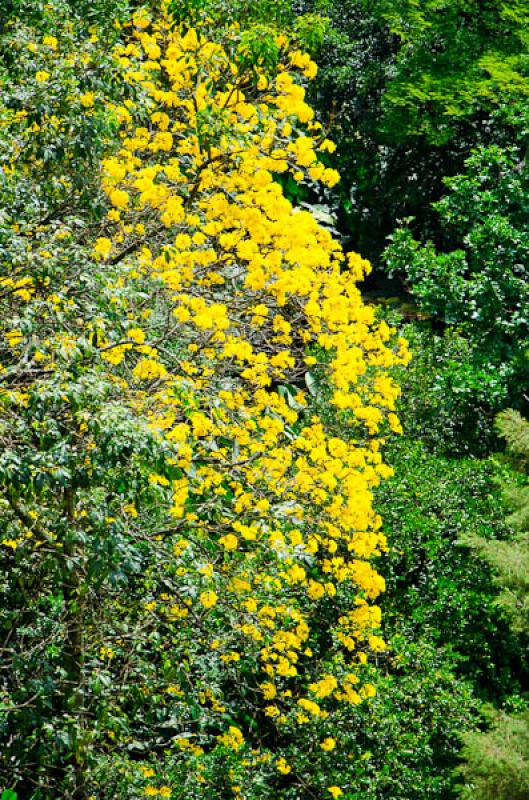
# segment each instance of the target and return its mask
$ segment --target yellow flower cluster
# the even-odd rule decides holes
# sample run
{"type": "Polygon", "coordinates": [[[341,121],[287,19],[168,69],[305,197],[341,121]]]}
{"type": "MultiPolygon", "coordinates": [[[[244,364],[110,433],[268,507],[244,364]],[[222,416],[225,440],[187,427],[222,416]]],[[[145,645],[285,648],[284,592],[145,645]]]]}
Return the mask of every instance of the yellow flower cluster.
{"type": "MultiPolygon", "coordinates": [[[[342,703],[359,703],[372,693],[349,668],[365,663],[367,650],[383,650],[384,642],[372,633],[380,624],[379,608],[370,604],[384,589],[384,582],[368,561],[387,547],[372,501],[372,490],[392,471],[383,464],[377,431],[399,427],[394,411],[398,390],[387,370],[408,360],[406,344],[363,303],[356,283],[370,270],[369,264],[354,253],[345,256],[339,243],[307,211],[293,207],[275,177],[288,171],[297,178],[335,184],[339,176],[318,162],[318,150],[333,150],[322,136],[294,71],[309,77],[315,72],[307,55],[287,52],[275,77],[258,75],[254,83],[241,80],[236,68],[237,30],[220,45],[193,29],[184,34],[163,22],[150,26],[144,19],[134,32],[135,41],[118,54],[130,81],[145,93],[151,121],[138,124],[132,102],[114,110],[122,125],[121,149],[103,162],[103,183],[113,210],[109,216],[109,235],[96,240],[95,255],[103,259],[123,248],[134,271],[164,285],[174,320],[178,356],[173,364],[158,352],[131,365],[133,378],[145,387],[137,399],[153,430],[172,445],[181,475],[170,487],[173,516],[195,533],[174,550],[181,574],[201,587],[197,599],[202,615],[218,614],[225,627],[209,639],[209,647],[225,668],[244,660],[268,678],[260,686],[264,714],[280,727],[290,720],[302,725],[325,719],[342,703]],[[317,608],[322,601],[337,606],[333,638],[341,653],[335,673],[311,671],[313,629],[317,630],[317,608]],[[337,417],[347,421],[355,438],[345,438],[328,430],[302,383],[326,386],[337,417]],[[207,542],[219,552],[212,564],[201,561],[199,542],[207,542]],[[344,611],[342,601],[353,586],[358,605],[344,611]],[[298,681],[300,663],[312,682],[298,681]],[[312,364],[317,376],[306,376],[312,364]]],[[[236,751],[245,746],[242,732],[233,726],[217,740],[236,751]]],[[[326,736],[320,745],[323,752],[333,751],[336,740],[326,736]]],[[[280,758],[276,770],[287,775],[292,766],[280,758]]],[[[328,787],[333,798],[339,796],[339,787],[328,787]]]]}
{"type": "MultiPolygon", "coordinates": [[[[316,730],[318,758],[329,758],[340,742],[328,734],[340,713],[375,693],[361,672],[371,653],[386,649],[378,634],[381,612],[374,603],[385,584],[370,562],[387,548],[381,521],[373,506],[373,490],[392,473],[380,454],[384,435],[400,426],[394,412],[398,389],[390,375],[391,367],[408,362],[407,345],[363,301],[356,284],[371,268],[357,253],[345,254],[339,242],[305,209],[296,208],[283,193],[280,176],[335,186],[340,176],[318,157],[333,150],[305,99],[304,80],[314,76],[317,68],[306,54],[290,50],[285,36],[277,36],[278,61],[275,70],[242,71],[244,43],[236,26],[214,42],[199,29],[178,30],[163,15],[155,24],[138,11],[129,43],[116,54],[134,98],[112,108],[122,134],[117,149],[102,162],[102,180],[110,210],[91,246],[91,257],[108,280],[104,288],[121,327],[116,335],[94,318],[85,323],[99,366],[133,415],[145,420],[167,461],[149,475],[148,487],[156,496],[165,531],[151,539],[165,554],[156,568],[169,571],[179,590],[156,589],[157,575],[148,574],[153,595],[141,607],[149,619],[159,616],[171,644],[185,640],[185,662],[192,646],[206,653],[212,674],[246,687],[254,707],[240,715],[219,692],[204,688],[205,677],[163,690],[170,701],[208,715],[200,745],[190,743],[191,731],[178,740],[178,758],[198,760],[215,747],[245,757],[247,769],[269,762],[275,772],[295,780],[296,765],[290,757],[272,757],[245,729],[248,719],[260,717],[279,732],[316,730]],[[138,287],[136,305],[126,298],[138,287]],[[329,649],[321,653],[322,630],[329,649]]],[[[142,503],[122,503],[119,510],[126,526],[142,526],[142,503]]],[[[30,300],[34,285],[28,279],[8,286],[21,300],[30,300]]],[[[22,346],[25,334],[17,328],[3,334],[14,352],[22,346]]],[[[101,101],[88,91],[79,100],[90,115],[101,101]]],[[[145,786],[145,796],[171,796],[168,786],[145,786]]],[[[338,798],[343,791],[333,784],[321,791],[338,798]]],[[[60,352],[77,345],[63,335],[60,352]]]]}

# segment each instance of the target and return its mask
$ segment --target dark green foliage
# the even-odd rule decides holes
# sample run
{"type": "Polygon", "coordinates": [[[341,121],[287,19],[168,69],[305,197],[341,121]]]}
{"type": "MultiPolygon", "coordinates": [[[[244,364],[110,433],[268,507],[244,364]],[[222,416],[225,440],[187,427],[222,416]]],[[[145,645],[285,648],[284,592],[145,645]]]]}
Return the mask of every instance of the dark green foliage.
{"type": "Polygon", "coordinates": [[[414,238],[409,228],[398,229],[392,236],[392,242],[385,252],[385,259],[389,272],[401,275],[412,293],[420,310],[454,330],[448,337],[460,337],[466,352],[458,365],[447,365],[446,380],[454,385],[455,392],[464,395],[473,417],[482,409],[489,412],[499,411],[508,402],[520,406],[529,374],[526,352],[529,345],[529,228],[526,209],[529,195],[528,175],[522,144],[509,149],[493,146],[479,149],[466,161],[466,173],[444,180],[449,193],[434,206],[440,217],[442,228],[440,243],[437,249],[432,242],[422,243],[414,238]]]}
{"type": "Polygon", "coordinates": [[[445,180],[448,194],[434,206],[441,220],[442,236],[438,254],[430,242],[423,246],[412,237],[409,229],[401,229],[394,234],[392,245],[385,251],[389,271],[403,272],[421,308],[448,324],[460,324],[485,341],[512,335],[519,339],[526,335],[529,323],[526,312],[527,276],[525,271],[529,248],[529,235],[526,212],[528,189],[528,177],[521,146],[507,150],[493,146],[479,149],[465,162],[465,173],[445,180]]]}
{"type": "Polygon", "coordinates": [[[464,769],[466,783],[461,794],[465,800],[527,800],[529,793],[529,711],[517,715],[497,714],[493,719],[493,728],[487,733],[466,734],[463,755],[469,761],[464,769]]]}
{"type": "Polygon", "coordinates": [[[506,440],[509,454],[525,477],[517,484],[509,483],[505,491],[505,499],[512,512],[507,521],[516,529],[516,536],[507,541],[488,541],[479,536],[473,537],[469,531],[469,538],[492,567],[501,590],[498,602],[507,612],[515,629],[529,634],[529,486],[527,481],[529,450],[529,423],[517,411],[507,410],[497,417],[497,426],[502,437],[506,440]]]}
{"type": "Polygon", "coordinates": [[[350,797],[355,800],[444,800],[455,796],[452,769],[457,762],[460,735],[469,729],[476,714],[476,703],[469,683],[455,675],[456,659],[442,647],[438,647],[424,637],[396,634],[392,639],[392,651],[384,661],[385,674],[377,679],[378,695],[370,701],[369,708],[363,709],[359,730],[351,740],[349,764],[356,790],[350,797]]]}
{"type": "Polygon", "coordinates": [[[412,440],[421,440],[429,451],[443,454],[485,456],[495,441],[492,424],[493,418],[490,408],[490,397],[503,396],[502,369],[491,371],[481,352],[455,328],[449,328],[442,332],[436,331],[428,319],[407,324],[403,328],[403,333],[409,341],[413,356],[411,363],[399,376],[402,392],[399,408],[404,427],[405,436],[412,440]]]}
{"type": "Polygon", "coordinates": [[[384,128],[393,139],[422,136],[432,144],[443,145],[459,133],[459,121],[514,98],[525,97],[529,91],[529,77],[526,51],[529,20],[529,5],[524,1],[514,3],[501,0],[425,0],[419,4],[413,0],[387,0],[374,4],[368,1],[363,5],[376,8],[374,13],[384,20],[399,42],[399,50],[387,89],[383,98],[384,128]]]}
{"type": "MultiPolygon", "coordinates": [[[[527,635],[529,631],[529,493],[527,482],[529,460],[529,423],[515,411],[506,411],[497,418],[498,430],[506,440],[509,454],[523,474],[523,484],[507,487],[506,498],[513,511],[509,520],[518,533],[509,541],[484,540],[480,537],[471,537],[470,541],[492,568],[501,590],[498,603],[508,614],[514,629],[527,635]]],[[[518,713],[490,712],[490,729],[484,733],[473,733],[465,737],[464,755],[466,763],[462,771],[465,779],[464,797],[470,800],[525,800],[529,795],[529,712],[522,702],[518,713]]]]}
{"type": "Polygon", "coordinates": [[[504,114],[502,123],[492,120],[496,110],[525,99],[529,90],[528,66],[525,53],[529,7],[525,0],[513,4],[498,0],[482,3],[472,0],[429,0],[419,3],[408,0],[343,0],[339,3],[326,0],[307,0],[291,4],[298,13],[316,12],[329,21],[322,45],[316,51],[320,72],[312,90],[312,99],[338,144],[337,158],[343,178],[340,190],[341,222],[362,254],[377,260],[385,240],[399,219],[413,215],[421,235],[437,235],[437,225],[429,204],[443,195],[442,177],[462,171],[464,160],[475,146],[512,139],[512,123],[504,114]]]}
{"type": "Polygon", "coordinates": [[[495,603],[496,591],[488,566],[475,557],[475,552],[460,542],[461,536],[475,536],[484,541],[508,537],[509,527],[498,522],[498,480],[504,471],[491,460],[461,459],[448,458],[427,452],[421,443],[404,440],[394,448],[390,459],[396,475],[379,493],[379,508],[392,546],[382,571],[387,581],[385,609],[387,624],[392,631],[402,632],[413,642],[426,640],[447,651],[453,651],[458,673],[471,679],[477,693],[486,698],[502,697],[512,692],[516,684],[513,674],[520,671],[523,660],[519,640],[507,627],[495,603]]]}
{"type": "Polygon", "coordinates": [[[382,566],[388,584],[384,606],[385,632],[392,650],[381,659],[386,674],[376,680],[378,692],[362,719],[361,733],[351,740],[351,759],[358,791],[354,800],[416,800],[456,798],[458,778],[453,771],[458,763],[461,738],[478,719],[478,697],[498,700],[514,690],[513,672],[523,673],[523,658],[518,637],[509,631],[495,602],[495,589],[488,566],[458,539],[466,531],[488,540],[494,535],[508,535],[508,527],[498,530],[498,477],[504,471],[496,462],[446,458],[427,452],[422,444],[405,439],[392,449],[391,459],[397,474],[379,493],[378,503],[391,544],[382,566]]]}

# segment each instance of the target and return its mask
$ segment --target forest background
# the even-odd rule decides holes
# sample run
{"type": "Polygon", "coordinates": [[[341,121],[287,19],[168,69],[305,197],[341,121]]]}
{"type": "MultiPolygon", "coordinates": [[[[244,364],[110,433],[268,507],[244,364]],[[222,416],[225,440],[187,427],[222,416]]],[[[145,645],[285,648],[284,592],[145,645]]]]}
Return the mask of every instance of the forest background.
{"type": "MultiPolygon", "coordinates": [[[[149,85],[123,78],[123,59],[135,59],[131,30],[144,31],[160,12],[159,3],[2,0],[0,23],[0,207],[2,344],[1,488],[0,788],[2,800],[162,796],[194,798],[346,798],[350,800],[525,800],[529,795],[528,625],[528,436],[529,264],[528,183],[529,3],[459,0],[268,0],[169,3],[165,16],[182,38],[194,30],[232,50],[240,75],[271,76],[282,62],[281,36],[297,57],[308,100],[330,144],[319,152],[320,172],[279,171],[273,179],[296,210],[305,210],[349,252],[372,261],[355,275],[366,307],[408,343],[413,359],[388,362],[392,378],[401,388],[396,418],[383,436],[384,459],[395,471],[372,490],[389,547],[376,561],[384,582],[381,631],[375,619],[371,658],[361,700],[327,724],[321,711],[299,732],[253,711],[253,656],[239,669],[236,648],[205,662],[189,641],[189,631],[205,623],[200,615],[187,623],[185,602],[162,625],[144,621],[138,609],[164,592],[175,601],[179,565],[157,585],[156,562],[167,557],[160,543],[166,452],[149,430],[104,410],[117,381],[101,377],[89,388],[81,379],[92,348],[145,348],[142,331],[123,324],[131,307],[145,308],[156,290],[155,320],[168,313],[160,292],[136,275],[131,289],[120,267],[145,232],[160,246],[159,219],[140,208],[120,242],[105,227],[105,215],[120,208],[99,174],[126,121],[114,112],[124,104],[143,126],[149,85]],[[87,471],[78,487],[89,494],[98,548],[88,557],[89,545],[59,529],[53,504],[58,499],[69,526],[77,513],[67,492],[74,458],[65,443],[74,440],[64,396],[73,410],[90,408],[100,481],[94,489],[87,471]],[[24,411],[14,395],[46,377],[46,349],[56,330],[71,332],[80,313],[105,320],[72,357],[63,338],[59,371],[24,411]],[[123,474],[144,508],[135,537],[116,520],[112,497],[125,497],[123,474]],[[98,643],[77,683],[73,616],[84,603],[88,639],[98,643]],[[188,660],[207,676],[193,707],[180,699],[188,660]],[[60,276],[68,288],[41,294],[55,321],[37,303],[25,317],[19,308],[60,276]],[[220,742],[204,752],[181,732],[182,724],[220,742]],[[111,610],[101,611],[84,585],[109,596],[111,610]],[[56,559],[46,527],[58,531],[65,559],[56,559]],[[249,748],[238,738],[255,724],[264,731],[249,748]],[[39,436],[39,448],[55,460],[36,461],[32,451],[39,436]],[[28,362],[23,337],[42,355],[28,362]],[[225,682],[236,681],[245,689],[232,698],[225,682]],[[42,467],[43,485],[26,489],[42,467]],[[28,236],[40,244],[28,261],[28,236]],[[28,532],[45,544],[23,544],[28,532]],[[99,624],[104,628],[103,645],[93,633],[99,624]],[[68,228],[65,246],[53,237],[68,228]],[[39,424],[29,433],[27,412],[39,424]],[[112,326],[124,328],[115,341],[112,326]]],[[[324,375],[325,356],[316,353],[308,371],[277,361],[277,414],[301,411],[301,390],[336,438],[348,440],[351,420],[333,407],[324,375]]],[[[331,596],[318,605],[317,640],[328,675],[334,676],[340,657],[323,655],[331,645],[331,596]]],[[[214,116],[198,109],[205,139],[223,135],[214,116]]],[[[208,584],[200,596],[204,609],[217,607],[219,587],[208,584]]],[[[145,350],[144,379],[164,379],[145,350]]],[[[216,622],[218,635],[237,611],[226,609],[216,622]]],[[[219,176],[232,193],[240,188],[230,172],[219,176]]],[[[320,582],[313,573],[310,600],[319,603],[320,582]]],[[[219,488],[213,475],[205,475],[210,498],[219,488]]],[[[133,524],[140,505],[130,499],[127,513],[133,524]]],[[[176,342],[162,358],[182,359],[176,342]]],[[[159,342],[165,329],[156,321],[151,334],[159,342]]],[[[79,471],[86,444],[79,433],[79,471]]]]}

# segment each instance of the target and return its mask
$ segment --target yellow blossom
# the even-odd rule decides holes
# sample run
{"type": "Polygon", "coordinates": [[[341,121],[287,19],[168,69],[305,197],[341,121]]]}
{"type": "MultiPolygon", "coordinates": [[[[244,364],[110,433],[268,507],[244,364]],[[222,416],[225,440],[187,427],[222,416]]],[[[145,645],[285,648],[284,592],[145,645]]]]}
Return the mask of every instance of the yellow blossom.
{"type": "Polygon", "coordinates": [[[291,766],[287,762],[282,756],[276,762],[277,769],[281,774],[285,775],[289,774],[292,770],[291,766]]]}
{"type": "Polygon", "coordinates": [[[200,601],[204,608],[209,609],[216,605],[218,601],[218,597],[216,593],[212,591],[207,591],[200,594],[200,601]]]}
{"type": "Polygon", "coordinates": [[[129,195],[124,190],[114,189],[110,194],[110,201],[116,208],[123,209],[127,208],[129,201],[129,195]]]}
{"type": "Polygon", "coordinates": [[[236,550],[238,545],[238,539],[232,534],[227,534],[219,539],[219,543],[227,550],[230,551],[236,550]]]}
{"type": "Polygon", "coordinates": [[[52,35],[47,35],[43,37],[43,44],[53,50],[56,50],[58,45],[58,41],[56,37],[52,35]]]}
{"type": "Polygon", "coordinates": [[[320,744],[321,749],[325,751],[329,752],[335,749],[336,745],[336,740],[332,737],[327,737],[327,738],[323,740],[320,744]]]}
{"type": "Polygon", "coordinates": [[[110,253],[112,249],[112,241],[106,237],[101,237],[97,239],[94,248],[94,255],[103,259],[106,259],[110,253]]]}
{"type": "MultiPolygon", "coordinates": [[[[317,69],[307,54],[289,50],[288,35],[278,34],[279,67],[244,76],[241,29],[233,27],[209,37],[210,23],[182,29],[168,18],[163,5],[150,16],[137,10],[116,55],[116,67],[125,77],[127,98],[115,104],[98,92],[98,103],[117,120],[119,141],[110,142],[98,173],[110,209],[93,229],[103,234],[87,247],[98,263],[91,273],[98,292],[89,299],[70,282],[70,250],[59,253],[70,283],[54,277],[37,307],[37,283],[18,284],[19,274],[5,287],[17,312],[3,331],[6,369],[31,358],[69,404],[65,360],[70,357],[89,389],[92,368],[102,389],[101,411],[72,412],[84,470],[98,482],[109,450],[116,493],[95,492],[107,525],[144,553],[145,570],[135,573],[141,608],[165,676],[161,686],[137,684],[149,703],[157,696],[183,720],[177,743],[180,765],[208,788],[209,772],[200,756],[223,748],[228,771],[237,760],[237,774],[227,775],[227,786],[237,786],[260,765],[286,776],[298,792],[296,764],[288,759],[286,735],[272,754],[251,732],[252,721],[233,706],[229,685],[247,685],[253,714],[266,716],[271,731],[295,724],[317,728],[312,755],[324,760],[336,749],[336,739],[321,732],[339,730],[346,712],[373,696],[374,686],[365,682],[364,664],[385,645],[378,635],[382,618],[375,600],[385,587],[374,561],[388,547],[373,498],[376,487],[390,472],[383,459],[383,437],[400,426],[395,410],[398,391],[388,373],[408,360],[406,346],[363,300],[357,285],[371,268],[359,254],[344,253],[341,243],[304,207],[290,202],[276,176],[331,186],[340,178],[322,155],[333,151],[307,102],[305,84],[317,69]],[[39,313],[49,314],[43,342],[28,325],[39,313]],[[333,419],[316,412],[328,395],[333,419]],[[124,454],[112,436],[115,419],[116,437],[127,431],[124,454]],[[98,349],[99,359],[91,359],[86,341],[98,349]],[[55,320],[64,318],[66,331],[54,331],[55,320]]],[[[41,383],[12,385],[9,414],[26,413],[41,383]]],[[[53,248],[40,233],[30,241],[39,265],[63,246],[53,237],[53,248]]],[[[171,796],[149,771],[146,796],[171,796]]],[[[79,494],[79,522],[90,531],[91,510],[79,494]]],[[[91,91],[78,98],[88,110],[96,100],[91,91]]],[[[343,790],[333,785],[322,793],[337,798],[343,790]]],[[[104,663],[109,666],[114,652],[105,648],[104,663]]]]}
{"type": "Polygon", "coordinates": [[[79,98],[81,103],[85,108],[89,108],[93,107],[95,100],[95,94],[92,92],[88,92],[81,94],[79,98]]]}

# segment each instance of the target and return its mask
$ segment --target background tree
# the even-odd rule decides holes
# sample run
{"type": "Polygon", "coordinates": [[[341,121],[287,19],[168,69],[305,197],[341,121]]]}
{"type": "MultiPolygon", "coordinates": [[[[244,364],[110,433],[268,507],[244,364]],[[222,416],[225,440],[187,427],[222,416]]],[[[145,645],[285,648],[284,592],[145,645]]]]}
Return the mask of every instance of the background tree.
{"type": "Polygon", "coordinates": [[[377,264],[385,239],[401,218],[415,216],[415,231],[422,236],[437,236],[437,223],[429,205],[444,194],[442,178],[462,171],[464,161],[476,145],[506,142],[512,139],[511,121],[505,116],[501,124],[492,118],[496,110],[506,108],[527,95],[528,79],[526,60],[528,9],[526,3],[485,2],[424,2],[419,5],[407,0],[346,0],[337,4],[323,0],[291,3],[296,13],[316,13],[328,21],[323,41],[315,44],[319,73],[310,96],[335,140],[343,179],[340,189],[340,225],[352,242],[377,264]]]}
{"type": "MultiPolygon", "coordinates": [[[[510,456],[524,479],[506,489],[506,499],[513,512],[509,518],[517,533],[513,539],[504,542],[475,540],[474,545],[482,556],[493,568],[500,591],[498,603],[508,616],[514,629],[528,636],[529,630],[529,490],[527,484],[527,472],[529,461],[529,423],[517,411],[505,411],[498,418],[497,423],[500,434],[505,438],[510,456]]],[[[479,800],[522,800],[529,791],[529,715],[526,703],[520,702],[516,713],[488,711],[490,729],[483,733],[473,733],[466,736],[463,754],[467,762],[462,771],[466,782],[462,796],[479,800]]]]}
{"type": "Polygon", "coordinates": [[[422,243],[414,238],[409,228],[397,229],[384,255],[389,272],[402,276],[422,312],[446,326],[445,338],[460,338],[468,351],[451,372],[450,395],[457,394],[460,406],[459,417],[477,420],[482,410],[492,419],[492,415],[508,402],[521,408],[524,402],[523,392],[527,381],[527,350],[529,331],[528,275],[527,270],[529,239],[525,211],[528,193],[527,172],[525,161],[525,126],[521,125],[520,143],[513,148],[479,147],[467,161],[465,173],[444,180],[449,193],[435,205],[441,224],[437,247],[431,242],[422,243]]]}

